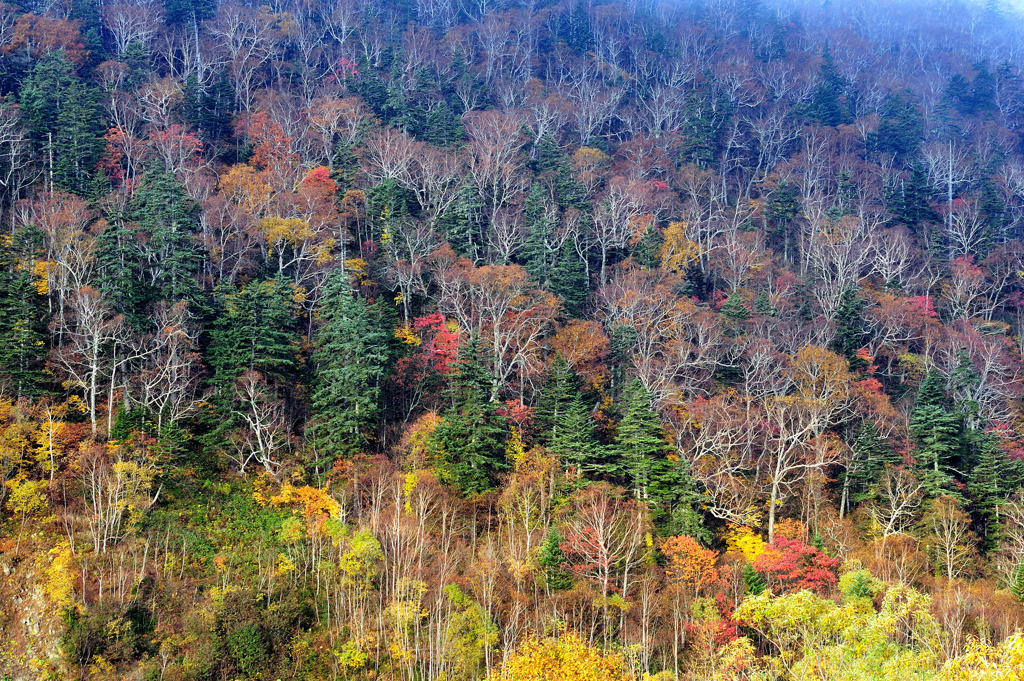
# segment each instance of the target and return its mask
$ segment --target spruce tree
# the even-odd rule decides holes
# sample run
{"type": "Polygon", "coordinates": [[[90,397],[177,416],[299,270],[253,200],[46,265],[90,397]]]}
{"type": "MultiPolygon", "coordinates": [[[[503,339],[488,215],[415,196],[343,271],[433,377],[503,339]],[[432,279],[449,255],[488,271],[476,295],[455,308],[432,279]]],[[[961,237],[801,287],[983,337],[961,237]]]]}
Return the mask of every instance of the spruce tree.
{"type": "Polygon", "coordinates": [[[545,585],[552,591],[560,591],[572,587],[572,578],[564,569],[565,558],[561,546],[562,538],[556,527],[552,526],[549,530],[541,547],[537,562],[544,571],[545,585]]]}
{"type": "Polygon", "coordinates": [[[325,469],[336,459],[363,451],[373,438],[381,414],[383,382],[389,367],[392,334],[376,312],[365,300],[355,295],[345,273],[339,269],[328,274],[318,309],[319,325],[314,335],[312,411],[311,438],[317,453],[318,467],[325,469]]]}
{"type": "Polygon", "coordinates": [[[901,458],[880,438],[876,424],[868,417],[860,426],[851,445],[853,455],[843,476],[844,493],[842,497],[849,511],[850,506],[875,498],[875,486],[881,479],[886,469],[899,464],[901,458]]]}
{"type": "Polygon", "coordinates": [[[557,429],[568,408],[579,394],[580,384],[579,378],[569,365],[561,353],[556,353],[549,370],[534,413],[534,422],[540,434],[541,443],[548,444],[557,433],[557,429]]]}
{"type": "Polygon", "coordinates": [[[144,256],[145,283],[156,298],[176,302],[184,299],[195,305],[199,302],[200,295],[197,277],[202,256],[198,241],[198,224],[199,204],[188,196],[185,189],[170,171],[153,169],[147,172],[142,178],[129,206],[131,219],[146,237],[144,256]]]}
{"type": "Polygon", "coordinates": [[[80,194],[86,194],[91,186],[91,181],[105,147],[103,136],[106,131],[105,116],[95,89],[85,85],[76,74],[74,66],[61,49],[48,54],[35,64],[23,83],[18,97],[24,121],[36,152],[43,161],[45,178],[61,189],[80,194]]]}
{"type": "Polygon", "coordinates": [[[807,108],[807,117],[823,125],[832,127],[853,122],[853,117],[846,98],[850,85],[849,81],[841,75],[836,67],[828,45],[826,44],[822,56],[822,63],[820,67],[820,83],[813,93],[811,101],[807,108]]]}
{"type": "Polygon", "coordinates": [[[577,394],[560,416],[551,436],[548,447],[551,452],[557,455],[565,467],[574,466],[584,475],[591,478],[596,477],[609,470],[608,450],[598,442],[595,423],[592,414],[592,410],[581,395],[577,394]]]}
{"type": "Polygon", "coordinates": [[[294,381],[297,366],[296,355],[300,339],[296,329],[296,304],[291,286],[281,278],[254,281],[225,296],[222,310],[211,331],[207,360],[215,372],[209,381],[223,400],[236,380],[245,370],[257,371],[283,386],[294,381]]]}
{"type": "Polygon", "coordinates": [[[508,433],[506,421],[497,411],[497,404],[490,400],[494,379],[485,365],[486,357],[478,338],[474,333],[460,349],[445,397],[446,407],[442,414],[442,420],[433,431],[428,442],[428,449],[438,462],[442,480],[470,495],[494,488],[499,473],[507,469],[504,448],[508,433]]]}
{"type": "Polygon", "coordinates": [[[611,449],[613,457],[611,474],[624,479],[637,498],[656,504],[672,501],[679,490],[679,469],[669,457],[675,454],[674,449],[666,440],[666,434],[660,418],[651,406],[651,395],[638,379],[634,379],[626,387],[621,398],[622,418],[619,422],[611,449]]]}
{"type": "Polygon", "coordinates": [[[145,263],[143,250],[132,229],[128,225],[122,213],[109,216],[107,225],[96,240],[97,288],[103,293],[104,299],[136,329],[144,329],[147,324],[147,306],[155,299],[152,290],[146,283],[144,271],[145,263]]]}
{"type": "Polygon", "coordinates": [[[909,429],[914,442],[920,480],[929,498],[945,494],[959,496],[955,489],[950,471],[952,461],[959,452],[960,436],[960,419],[949,411],[944,390],[945,378],[934,368],[929,371],[921,385],[910,420],[909,429]]]}
{"type": "Polygon", "coordinates": [[[546,190],[540,182],[534,182],[526,199],[524,210],[524,224],[526,234],[519,252],[518,258],[533,280],[543,287],[549,288],[553,268],[558,252],[554,245],[554,238],[557,225],[556,217],[549,208],[549,201],[546,190]]]}
{"type": "Polygon", "coordinates": [[[864,344],[867,335],[864,329],[863,313],[864,302],[858,294],[856,287],[851,286],[844,289],[836,315],[836,336],[832,343],[832,348],[836,353],[845,357],[854,371],[866,368],[867,363],[856,354],[864,344]]]}
{"type": "Polygon", "coordinates": [[[586,264],[580,257],[573,243],[567,239],[563,243],[550,273],[550,281],[549,290],[562,300],[565,313],[571,317],[580,317],[589,292],[589,282],[587,274],[586,264]]]}
{"type": "Polygon", "coordinates": [[[976,454],[966,480],[967,493],[971,501],[971,509],[977,524],[984,549],[989,550],[997,547],[1001,537],[998,508],[1019,485],[1021,481],[1017,471],[999,445],[998,439],[994,434],[986,433],[980,435],[976,454]]]}
{"type": "Polygon", "coordinates": [[[39,391],[43,382],[43,363],[46,353],[43,301],[31,267],[41,244],[41,234],[33,228],[25,227],[17,230],[13,235],[0,235],[0,340],[0,387],[9,388],[16,397],[31,396],[39,391]]]}

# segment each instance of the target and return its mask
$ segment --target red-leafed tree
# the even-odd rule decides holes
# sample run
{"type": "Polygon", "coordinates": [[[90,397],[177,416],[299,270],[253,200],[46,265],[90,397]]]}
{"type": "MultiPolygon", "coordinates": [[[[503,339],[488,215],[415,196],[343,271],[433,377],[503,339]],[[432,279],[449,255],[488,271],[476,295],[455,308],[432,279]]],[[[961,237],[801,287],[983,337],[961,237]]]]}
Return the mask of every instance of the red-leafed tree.
{"type": "Polygon", "coordinates": [[[831,557],[821,551],[798,540],[776,535],[774,543],[753,560],[753,567],[763,578],[767,586],[777,591],[793,592],[807,589],[823,595],[837,583],[836,571],[841,559],[831,557]]]}

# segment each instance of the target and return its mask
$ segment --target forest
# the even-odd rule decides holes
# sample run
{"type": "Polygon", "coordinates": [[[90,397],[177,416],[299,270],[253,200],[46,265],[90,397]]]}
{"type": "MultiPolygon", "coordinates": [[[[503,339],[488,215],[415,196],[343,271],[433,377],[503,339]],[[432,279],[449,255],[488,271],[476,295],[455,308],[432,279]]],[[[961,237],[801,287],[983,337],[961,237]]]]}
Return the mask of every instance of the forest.
{"type": "Polygon", "coordinates": [[[179,681],[848,681],[1021,681],[1024,659],[1024,15],[996,0],[249,0],[8,0],[0,5],[0,680],[179,681]]]}

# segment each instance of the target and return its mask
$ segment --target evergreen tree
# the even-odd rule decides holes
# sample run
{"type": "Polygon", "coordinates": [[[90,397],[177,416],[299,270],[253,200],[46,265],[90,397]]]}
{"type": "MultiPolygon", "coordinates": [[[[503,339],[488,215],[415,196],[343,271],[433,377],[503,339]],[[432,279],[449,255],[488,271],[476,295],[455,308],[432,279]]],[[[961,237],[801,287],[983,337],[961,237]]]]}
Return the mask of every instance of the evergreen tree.
{"type": "Polygon", "coordinates": [[[535,282],[546,288],[550,286],[550,280],[557,252],[552,246],[557,226],[557,220],[553,212],[549,208],[549,201],[546,190],[540,182],[533,182],[524,207],[524,225],[526,232],[519,254],[519,260],[535,282]]]}
{"type": "Polygon", "coordinates": [[[783,257],[788,263],[790,259],[791,223],[800,211],[799,196],[795,186],[783,181],[772,194],[766,209],[766,216],[773,227],[772,234],[783,238],[783,257]]]}
{"type": "Polygon", "coordinates": [[[917,157],[919,148],[923,138],[923,122],[912,94],[904,92],[893,94],[883,108],[878,130],[868,138],[868,147],[872,152],[893,154],[899,161],[912,161],[917,157]]]}
{"type": "Polygon", "coordinates": [[[889,205],[896,217],[897,222],[914,229],[922,222],[935,222],[939,220],[939,215],[929,203],[929,199],[932,193],[928,183],[927,173],[922,163],[918,161],[913,164],[910,175],[907,179],[899,181],[889,192],[889,205]]]}
{"type": "Polygon", "coordinates": [[[571,576],[564,570],[565,558],[561,548],[562,538],[556,527],[551,526],[540,549],[538,560],[540,567],[544,570],[545,584],[552,591],[561,591],[570,588],[573,582],[571,576]]]}
{"type": "Polygon", "coordinates": [[[960,436],[960,419],[949,411],[944,390],[945,379],[934,367],[928,373],[920,388],[910,420],[909,429],[916,447],[916,455],[920,479],[928,496],[935,497],[944,494],[959,496],[955,491],[950,470],[951,463],[959,452],[960,436]]]}
{"type": "Polygon", "coordinates": [[[844,501],[847,505],[847,511],[854,504],[875,498],[875,486],[881,479],[886,469],[898,465],[901,458],[881,438],[873,421],[869,417],[861,424],[851,445],[853,455],[843,476],[844,494],[844,501]]]}
{"type": "Polygon", "coordinates": [[[578,377],[561,354],[556,352],[549,370],[534,413],[534,423],[540,434],[541,443],[546,444],[557,434],[558,424],[579,393],[580,386],[578,377]]]}
{"type": "Polygon", "coordinates": [[[597,475],[604,471],[607,463],[604,451],[597,441],[591,410],[581,393],[579,379],[561,355],[557,354],[554,360],[535,412],[535,422],[540,432],[540,439],[565,467],[573,466],[586,475],[597,475]]]}
{"type": "Polygon", "coordinates": [[[296,304],[292,287],[281,278],[254,281],[224,297],[223,310],[211,331],[207,360],[215,372],[209,382],[217,391],[219,399],[224,399],[241,373],[247,370],[258,371],[269,379],[285,386],[293,381],[297,367],[296,354],[300,339],[295,327],[296,304]]]}
{"type": "Polygon", "coordinates": [[[38,393],[43,384],[43,363],[46,353],[44,318],[41,295],[33,278],[32,264],[41,244],[41,236],[37,230],[27,227],[16,230],[13,235],[7,234],[0,236],[0,340],[0,386],[7,388],[17,397],[30,396],[38,393]]]}
{"type": "Polygon", "coordinates": [[[133,230],[129,228],[124,216],[120,213],[109,216],[106,227],[98,237],[96,245],[97,287],[116,312],[125,316],[126,320],[137,329],[144,329],[147,323],[146,307],[154,298],[151,288],[146,284],[144,270],[145,264],[143,250],[133,230]]]}
{"type": "Polygon", "coordinates": [[[390,362],[390,346],[393,335],[372,307],[355,295],[345,273],[339,269],[328,274],[318,312],[320,325],[314,336],[314,376],[311,400],[312,416],[311,435],[318,454],[318,466],[326,470],[335,459],[363,451],[372,438],[381,414],[382,387],[390,362]]]}
{"type": "Polygon", "coordinates": [[[565,240],[562,245],[557,258],[550,272],[550,279],[549,290],[562,300],[565,313],[571,317],[577,317],[581,315],[589,292],[589,283],[586,266],[578,254],[574,245],[570,240],[565,240]]]}
{"type": "Polygon", "coordinates": [[[634,379],[626,387],[621,398],[623,416],[618,425],[611,451],[613,456],[612,467],[608,472],[625,480],[637,498],[656,504],[674,501],[683,486],[679,466],[669,458],[675,456],[674,448],[667,443],[665,431],[660,418],[652,407],[650,394],[638,379],[634,379]]]}
{"type": "Polygon", "coordinates": [[[864,328],[863,314],[864,302],[860,297],[856,288],[852,286],[844,290],[836,314],[836,336],[832,343],[832,349],[847,359],[852,370],[861,370],[866,368],[867,363],[861,358],[857,354],[865,342],[867,334],[864,328]]]}
{"type": "Polygon", "coordinates": [[[146,237],[144,256],[145,285],[156,299],[173,301],[186,300],[195,305],[200,299],[197,276],[202,255],[198,241],[198,224],[199,204],[188,196],[185,189],[168,170],[151,170],[143,176],[130,204],[131,218],[146,237]]]}
{"type": "Polygon", "coordinates": [[[82,82],[75,73],[74,66],[66,57],[62,49],[48,54],[33,66],[20,90],[19,101],[29,136],[37,153],[43,161],[45,176],[55,186],[67,191],[84,194],[90,189],[92,177],[104,150],[105,116],[96,91],[82,82]]]}
{"type": "Polygon", "coordinates": [[[850,82],[839,73],[836,67],[828,45],[826,44],[822,56],[822,63],[820,67],[820,83],[814,92],[806,113],[808,118],[823,125],[832,127],[853,122],[853,116],[847,100],[847,93],[850,88],[850,82]]]}
{"type": "Polygon", "coordinates": [[[966,480],[966,488],[971,501],[972,511],[978,526],[984,549],[989,550],[997,547],[1001,538],[998,508],[1005,500],[1021,483],[1020,476],[999,445],[998,439],[993,433],[983,433],[980,439],[978,450],[966,480]]]}
{"type": "Polygon", "coordinates": [[[662,235],[652,222],[647,228],[642,236],[633,249],[632,256],[637,263],[643,268],[648,269],[654,269],[660,265],[660,260],[658,254],[663,242],[662,235]]]}
{"type": "MultiPolygon", "coordinates": [[[[593,44],[593,37],[591,30],[589,13],[584,0],[577,0],[569,16],[567,35],[567,42],[571,50],[580,53],[589,50],[593,44]]],[[[587,139],[582,141],[586,143],[587,139]]]]}
{"type": "Polygon", "coordinates": [[[754,302],[753,307],[756,313],[768,316],[775,316],[779,313],[772,303],[767,291],[761,290],[754,302]]]}
{"type": "Polygon", "coordinates": [[[741,296],[738,292],[733,292],[722,305],[720,312],[723,317],[734,322],[742,322],[747,320],[750,315],[750,310],[744,303],[741,296]]]}
{"type": "Polygon", "coordinates": [[[486,354],[477,337],[473,334],[460,349],[445,398],[446,406],[441,421],[430,436],[427,448],[440,464],[441,479],[468,494],[483,492],[494,487],[498,474],[507,468],[503,446],[508,435],[506,420],[497,413],[497,406],[490,398],[494,379],[484,363],[486,354]]]}
{"type": "Polygon", "coordinates": [[[462,119],[453,112],[446,101],[442,101],[429,110],[424,121],[423,130],[419,136],[426,141],[438,146],[446,146],[455,144],[463,140],[465,136],[465,132],[462,119]]]}
{"type": "Polygon", "coordinates": [[[746,594],[754,596],[760,595],[766,589],[766,585],[760,574],[755,570],[750,562],[745,562],[743,569],[743,574],[744,590],[746,594]]]}

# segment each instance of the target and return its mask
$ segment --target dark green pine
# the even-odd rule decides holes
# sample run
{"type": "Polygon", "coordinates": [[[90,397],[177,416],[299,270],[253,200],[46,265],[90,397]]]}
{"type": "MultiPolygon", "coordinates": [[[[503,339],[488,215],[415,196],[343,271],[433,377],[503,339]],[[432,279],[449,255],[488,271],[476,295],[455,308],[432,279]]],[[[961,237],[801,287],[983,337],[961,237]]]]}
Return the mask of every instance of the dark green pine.
{"type": "Polygon", "coordinates": [[[7,388],[17,397],[37,395],[43,384],[43,362],[46,352],[43,300],[33,281],[32,264],[41,244],[40,233],[33,228],[19,228],[6,244],[0,237],[0,322],[0,389],[7,388]]]}
{"type": "Polygon", "coordinates": [[[561,548],[562,538],[556,527],[552,526],[549,530],[541,547],[537,562],[544,571],[545,585],[552,591],[561,591],[571,588],[573,582],[571,577],[564,568],[565,560],[564,554],[561,548]]]}
{"type": "Polygon", "coordinates": [[[920,388],[910,420],[909,428],[915,448],[919,477],[929,498],[945,494],[958,496],[950,470],[950,465],[960,450],[960,420],[957,415],[950,413],[946,406],[947,400],[944,389],[945,379],[934,367],[928,373],[920,388]]]}
{"type": "Polygon", "coordinates": [[[296,329],[296,305],[291,287],[282,278],[255,281],[225,296],[222,310],[211,331],[207,360],[215,372],[210,382],[221,397],[229,395],[230,389],[240,374],[247,370],[258,371],[271,380],[284,385],[294,382],[297,367],[296,354],[300,339],[296,329]]]}
{"type": "Polygon", "coordinates": [[[992,433],[984,433],[979,435],[977,452],[966,480],[967,493],[971,501],[971,509],[978,527],[983,549],[990,550],[998,547],[1002,536],[999,520],[999,507],[1021,482],[1017,469],[1011,463],[999,444],[998,438],[992,433]]]}
{"type": "Polygon", "coordinates": [[[318,327],[314,334],[312,413],[310,429],[320,469],[327,469],[334,460],[364,451],[371,444],[381,415],[383,383],[390,365],[392,334],[375,309],[355,294],[345,273],[336,269],[327,278],[322,299],[318,307],[318,327]]]}
{"type": "Polygon", "coordinates": [[[857,356],[857,352],[863,347],[867,334],[864,327],[863,312],[865,304],[856,287],[851,286],[844,289],[836,315],[835,321],[836,327],[836,336],[832,343],[832,349],[846,358],[850,364],[850,368],[856,371],[865,369],[867,364],[864,360],[857,356]]]}
{"type": "Polygon", "coordinates": [[[875,423],[868,417],[860,426],[851,445],[853,455],[844,474],[843,484],[846,489],[846,500],[848,507],[876,498],[876,486],[881,480],[886,469],[898,465],[901,458],[880,437],[875,423]]]}
{"type": "Polygon", "coordinates": [[[427,448],[437,460],[442,480],[469,495],[486,491],[496,486],[498,474],[507,469],[504,448],[508,433],[506,421],[497,411],[497,404],[491,400],[494,380],[485,363],[486,353],[474,333],[460,349],[445,397],[446,407],[442,414],[442,419],[431,435],[427,448]]]}
{"type": "Polygon", "coordinates": [[[146,283],[156,298],[171,301],[187,300],[194,305],[199,302],[200,292],[197,277],[202,256],[198,240],[198,217],[201,211],[199,204],[188,195],[184,187],[170,171],[153,169],[144,175],[129,207],[131,218],[145,237],[144,255],[146,283]]]}
{"type": "Polygon", "coordinates": [[[109,216],[106,226],[97,239],[96,245],[97,287],[103,294],[104,299],[135,328],[141,330],[147,326],[147,308],[155,298],[152,289],[146,282],[144,253],[135,231],[129,227],[124,215],[119,213],[109,216]]]}
{"type": "Polygon", "coordinates": [[[621,408],[623,415],[617,427],[614,441],[611,446],[615,459],[615,470],[609,472],[620,475],[632,489],[636,497],[645,500],[651,500],[665,493],[662,483],[662,477],[669,466],[668,455],[675,451],[666,441],[665,431],[660,418],[651,406],[651,395],[638,379],[634,379],[626,386],[621,398],[621,408]]]}

